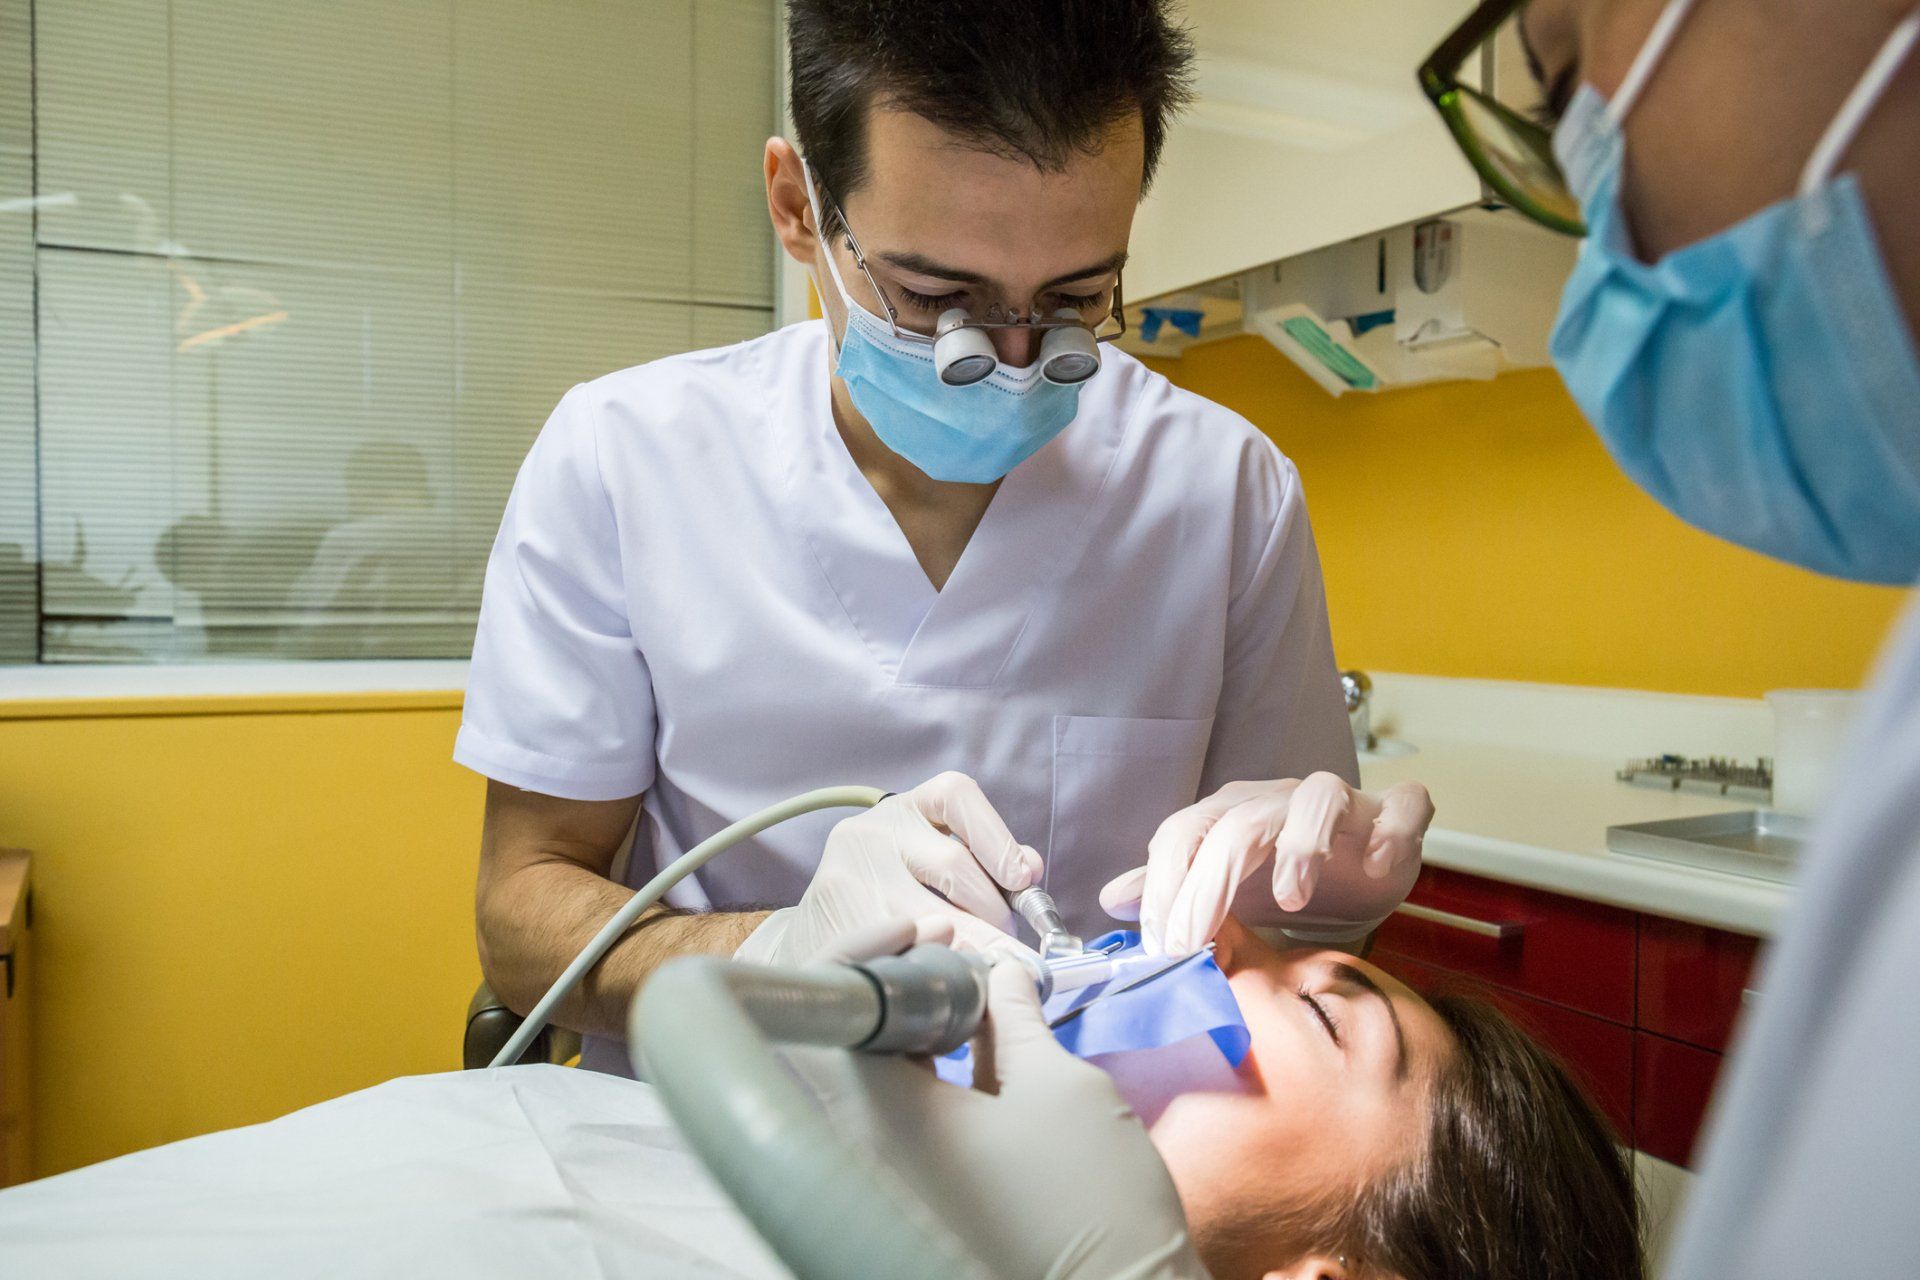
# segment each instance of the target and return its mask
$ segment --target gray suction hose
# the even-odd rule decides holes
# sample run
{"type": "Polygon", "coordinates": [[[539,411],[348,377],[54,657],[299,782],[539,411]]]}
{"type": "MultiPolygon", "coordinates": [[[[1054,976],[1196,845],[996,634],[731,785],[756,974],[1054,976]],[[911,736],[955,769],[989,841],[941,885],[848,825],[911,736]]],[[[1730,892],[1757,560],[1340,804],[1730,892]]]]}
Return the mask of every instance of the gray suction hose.
{"type": "Polygon", "coordinates": [[[878,803],[887,793],[872,787],[844,786],[819,789],[790,798],[734,823],[695,846],[656,875],[624,904],[586,945],[530,1011],[514,1034],[489,1065],[496,1068],[518,1063],[532,1041],[548,1023],[559,1004],[640,918],[674,886],[720,853],[770,827],[798,815],[834,807],[866,808],[878,803]]]}
{"type": "Polygon", "coordinates": [[[842,1280],[855,1276],[985,1280],[989,1273],[947,1226],[870,1155],[850,1148],[771,1051],[770,1041],[935,1054],[964,1044],[984,1014],[984,966],[946,948],[929,947],[861,964],[794,969],[727,962],[717,957],[685,957],[661,967],[647,983],[629,1012],[629,1048],[693,1149],[756,1229],[800,1280],[842,1280]]]}

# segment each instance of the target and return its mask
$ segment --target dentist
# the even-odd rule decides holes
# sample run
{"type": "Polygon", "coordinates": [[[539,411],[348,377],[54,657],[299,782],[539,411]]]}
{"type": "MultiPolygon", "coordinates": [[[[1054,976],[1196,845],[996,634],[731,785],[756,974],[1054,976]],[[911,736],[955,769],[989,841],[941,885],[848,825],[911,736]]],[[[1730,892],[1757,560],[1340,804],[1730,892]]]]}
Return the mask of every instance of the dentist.
{"type": "Polygon", "coordinates": [[[965,943],[991,947],[1013,923],[999,892],[1042,880],[1083,934],[1103,929],[1101,906],[1132,915],[1168,950],[1192,951],[1213,936],[1237,891],[1251,916],[1327,939],[1362,937],[1410,887],[1431,808],[1421,787],[1365,796],[1337,682],[1322,581],[1297,472],[1270,442],[1234,413],[1184,392],[1116,349],[1130,223],[1186,87],[1191,50],[1160,0],[792,0],[788,28],[796,141],[769,140],[763,167],[774,236],[812,275],[826,317],[738,345],[661,360],[573,388],[553,413],[522,467],[493,546],[456,759],[490,778],[476,908],[484,974],[507,1004],[524,1011],[645,878],[731,820],[823,783],[867,783],[903,793],[835,828],[831,815],[787,823],[699,872],[672,906],[641,920],[559,1015],[588,1034],[586,1066],[626,1071],[619,1031],[638,983],[670,955],[709,951],[767,961],[804,960],[835,932],[881,920],[943,916],[965,943]]]}

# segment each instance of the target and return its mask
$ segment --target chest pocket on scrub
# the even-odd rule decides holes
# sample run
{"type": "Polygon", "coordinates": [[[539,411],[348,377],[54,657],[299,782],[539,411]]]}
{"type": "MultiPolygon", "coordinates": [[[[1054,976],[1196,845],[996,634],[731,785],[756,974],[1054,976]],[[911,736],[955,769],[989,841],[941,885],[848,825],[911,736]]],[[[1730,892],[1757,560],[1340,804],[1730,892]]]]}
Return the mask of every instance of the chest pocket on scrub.
{"type": "Polygon", "coordinates": [[[1097,892],[1110,878],[1145,862],[1147,842],[1167,815],[1195,801],[1214,719],[1167,719],[1077,716],[1054,717],[1053,778],[1046,884],[1073,928],[1087,938],[1113,927],[1098,907],[1097,892]]]}

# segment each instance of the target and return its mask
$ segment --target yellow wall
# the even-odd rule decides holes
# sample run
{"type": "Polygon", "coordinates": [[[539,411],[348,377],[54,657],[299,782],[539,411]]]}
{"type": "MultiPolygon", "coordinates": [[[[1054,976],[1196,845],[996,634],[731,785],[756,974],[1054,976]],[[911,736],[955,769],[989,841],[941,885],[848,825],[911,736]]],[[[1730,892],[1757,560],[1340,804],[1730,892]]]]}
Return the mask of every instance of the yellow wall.
{"type": "MultiPolygon", "coordinates": [[[[203,699],[141,704],[0,704],[0,842],[36,849],[36,1168],[42,1175],[184,1136],[263,1119],[401,1074],[456,1068],[463,1008],[477,978],[470,898],[484,784],[448,761],[458,718],[457,694],[288,700],[203,699]]],[[[1752,695],[1774,686],[1856,683],[1902,593],[1835,584],[1724,546],[1668,517],[1616,473],[1549,372],[1333,401],[1256,338],[1197,350],[1163,367],[1179,382],[1248,414],[1300,464],[1321,545],[1341,661],[1386,670],[1752,695]]]]}
{"type": "Polygon", "coordinates": [[[401,1074],[457,1068],[465,1005],[478,979],[470,905],[484,784],[448,760],[458,720],[457,694],[266,701],[217,700],[125,707],[0,704],[0,842],[35,849],[35,1170],[42,1175],[212,1129],[258,1121],[401,1074]]]}
{"type": "Polygon", "coordinates": [[[1344,664],[1389,671],[1753,696],[1775,687],[1850,687],[1859,683],[1905,592],[1833,581],[1739,550],[1688,527],[1644,496],[1615,468],[1551,371],[1516,372],[1489,383],[1457,383],[1333,399],[1259,337],[1240,337],[1154,364],[1178,383],[1247,415],[1293,459],[1301,471],[1327,577],[1336,651],[1344,664]]]}

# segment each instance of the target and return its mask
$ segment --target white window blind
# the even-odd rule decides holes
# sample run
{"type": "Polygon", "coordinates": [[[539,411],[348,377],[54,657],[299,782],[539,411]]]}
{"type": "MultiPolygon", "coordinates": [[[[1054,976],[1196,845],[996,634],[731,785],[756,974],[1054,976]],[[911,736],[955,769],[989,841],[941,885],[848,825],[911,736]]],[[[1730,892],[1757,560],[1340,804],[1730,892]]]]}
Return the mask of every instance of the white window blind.
{"type": "Polygon", "coordinates": [[[0,659],[149,661],[157,658],[463,656],[469,647],[486,557],[513,474],[548,411],[572,383],[673,352],[734,341],[771,327],[773,250],[760,187],[759,147],[775,127],[774,0],[0,0],[0,21],[32,20],[31,99],[9,39],[0,62],[0,202],[25,191],[32,217],[0,216],[0,344],[37,353],[37,421],[32,371],[0,355],[0,637],[0,659]],[[10,587],[4,556],[16,507],[32,510],[37,492],[39,581],[10,587]]]}
{"type": "Polygon", "coordinates": [[[37,606],[33,360],[33,206],[32,122],[29,0],[0,0],[0,663],[31,661],[37,652],[37,606]]]}

